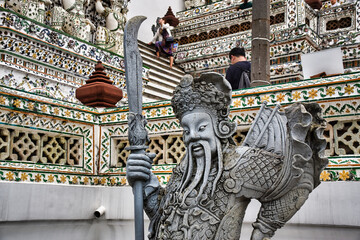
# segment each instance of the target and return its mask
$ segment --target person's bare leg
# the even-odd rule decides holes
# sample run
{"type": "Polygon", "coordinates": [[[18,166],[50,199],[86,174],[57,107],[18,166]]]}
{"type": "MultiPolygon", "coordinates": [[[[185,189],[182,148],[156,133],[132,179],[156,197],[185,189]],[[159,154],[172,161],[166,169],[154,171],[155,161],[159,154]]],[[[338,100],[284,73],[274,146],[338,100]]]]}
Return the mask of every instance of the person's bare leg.
{"type": "Polygon", "coordinates": [[[173,64],[173,60],[174,60],[173,56],[170,56],[170,68],[172,68],[173,64]]]}
{"type": "Polygon", "coordinates": [[[156,52],[157,59],[158,58],[160,57],[160,52],[158,52],[160,51],[156,52]]]}

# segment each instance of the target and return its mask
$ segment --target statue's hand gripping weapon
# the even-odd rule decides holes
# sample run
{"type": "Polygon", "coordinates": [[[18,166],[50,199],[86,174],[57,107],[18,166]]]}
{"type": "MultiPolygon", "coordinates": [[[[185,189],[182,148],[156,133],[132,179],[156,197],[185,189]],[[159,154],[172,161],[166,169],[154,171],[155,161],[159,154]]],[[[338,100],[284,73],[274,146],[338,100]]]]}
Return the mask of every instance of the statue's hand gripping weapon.
{"type": "MultiPolygon", "coordinates": [[[[145,128],[146,120],[142,113],[142,59],[138,47],[137,40],[139,27],[146,17],[142,16],[136,16],[129,20],[125,26],[124,37],[124,45],[127,93],[129,110],[128,121],[129,128],[128,129],[128,138],[131,145],[127,149],[136,154],[145,154],[146,142],[148,139],[147,132],[145,128]]],[[[143,182],[140,180],[136,180],[133,184],[134,201],[135,209],[135,239],[140,240],[144,239],[143,205],[143,182]]]]}

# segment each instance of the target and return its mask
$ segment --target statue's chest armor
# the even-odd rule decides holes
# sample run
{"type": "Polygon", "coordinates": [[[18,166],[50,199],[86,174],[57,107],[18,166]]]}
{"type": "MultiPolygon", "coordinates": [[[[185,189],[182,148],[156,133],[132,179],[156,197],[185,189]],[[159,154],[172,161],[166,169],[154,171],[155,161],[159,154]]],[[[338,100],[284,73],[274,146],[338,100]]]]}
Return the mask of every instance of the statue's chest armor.
{"type": "Polygon", "coordinates": [[[197,189],[195,189],[189,194],[184,203],[182,201],[182,194],[175,191],[168,193],[167,201],[164,204],[161,210],[162,212],[156,239],[170,239],[174,240],[179,239],[183,240],[188,239],[214,239],[218,228],[227,210],[231,207],[230,199],[231,195],[223,191],[223,182],[220,178],[213,196],[211,193],[212,185],[212,181],[210,177],[203,194],[197,199],[197,189]]]}

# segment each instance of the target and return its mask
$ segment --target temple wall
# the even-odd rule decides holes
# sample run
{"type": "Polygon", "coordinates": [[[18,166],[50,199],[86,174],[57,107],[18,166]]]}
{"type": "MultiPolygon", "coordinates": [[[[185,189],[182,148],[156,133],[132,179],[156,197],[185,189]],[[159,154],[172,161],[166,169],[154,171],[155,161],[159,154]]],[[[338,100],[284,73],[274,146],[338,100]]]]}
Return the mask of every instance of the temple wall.
{"type": "MultiPolygon", "coordinates": [[[[26,235],[26,239],[46,239],[59,240],[63,239],[92,240],[134,239],[133,212],[133,195],[130,187],[112,188],[106,187],[68,186],[60,185],[25,183],[1,182],[0,187],[1,191],[0,200],[0,236],[2,240],[22,240],[26,235]],[[97,220],[92,213],[101,205],[106,208],[105,214],[97,220]]],[[[327,182],[321,184],[315,191],[311,193],[307,202],[285,226],[276,233],[274,240],[298,239],[337,240],[342,239],[357,240],[360,233],[360,221],[355,210],[359,208],[360,189],[357,182],[327,182]]],[[[260,204],[251,201],[245,216],[241,239],[246,240],[250,239],[251,229],[251,223],[255,221],[260,204]]],[[[145,220],[145,229],[149,221],[145,220]]]]}
{"type": "MultiPolygon", "coordinates": [[[[0,239],[22,239],[25,235],[32,239],[46,239],[53,234],[52,240],[58,237],[82,239],[110,239],[116,236],[126,236],[128,240],[132,231],[132,193],[126,182],[127,133],[127,107],[108,109],[96,109],[19,88],[16,76],[13,80],[15,85],[8,84],[8,76],[0,79],[0,207],[0,239]],[[108,209],[103,219],[94,220],[93,211],[102,204],[108,209]]],[[[282,239],[289,239],[288,234],[295,231],[309,235],[314,232],[329,239],[340,239],[337,234],[342,234],[349,239],[353,236],[358,236],[359,220],[357,213],[359,194],[357,185],[360,178],[359,117],[360,72],[330,77],[233,91],[230,119],[238,124],[237,132],[233,137],[237,145],[241,143],[262,102],[266,100],[271,107],[279,104],[284,107],[295,102],[318,102],[328,123],[325,135],[328,145],[325,153],[329,158],[329,165],[320,176],[323,183],[310,195],[310,199],[303,208],[291,221],[288,233],[285,228],[278,232],[284,234],[282,239]],[[333,232],[336,225],[337,235],[333,232]]],[[[150,137],[149,149],[157,154],[153,170],[163,186],[167,183],[173,167],[180,161],[185,149],[181,136],[182,130],[174,115],[169,100],[144,104],[143,113],[148,120],[148,129],[150,137]]],[[[258,205],[249,207],[250,216],[245,219],[247,223],[252,221],[256,214],[258,205]]],[[[245,223],[244,237],[251,228],[245,223]]]]}
{"type": "MultiPolygon", "coordinates": [[[[8,10],[0,8],[0,194],[0,239],[102,239],[133,239],[133,209],[132,192],[126,181],[127,137],[127,105],[109,109],[99,109],[83,106],[75,97],[75,89],[84,84],[97,60],[102,60],[108,74],[118,87],[125,88],[123,57],[119,55],[100,48],[89,42],[79,39],[8,10]],[[99,219],[94,219],[93,211],[103,204],[107,209],[105,215],[99,219]]],[[[313,233],[318,233],[317,239],[357,239],[360,223],[355,209],[358,209],[360,170],[360,72],[325,78],[286,83],[234,91],[230,117],[239,126],[233,138],[237,144],[241,144],[262,102],[267,100],[269,107],[279,104],[285,107],[294,102],[316,102],[320,104],[324,117],[328,123],[325,135],[328,145],[325,153],[329,158],[329,165],[321,175],[322,184],[310,195],[310,199],[285,228],[279,231],[279,237],[273,239],[295,239],[291,233],[304,231],[310,240],[313,233]]],[[[149,121],[147,126],[150,137],[149,149],[157,154],[154,163],[153,170],[162,185],[166,185],[173,167],[180,162],[185,150],[181,135],[182,129],[171,108],[170,100],[144,103],[143,113],[149,121]]],[[[312,30],[306,32],[296,44],[296,48],[289,49],[290,43],[284,43],[286,47],[272,48],[279,62],[285,61],[289,51],[297,53],[303,49],[313,50],[317,47],[312,43],[319,40],[312,30]]],[[[255,202],[250,207],[245,221],[243,239],[249,239],[250,225],[256,215],[258,206],[255,202]]],[[[344,47],[344,59],[349,62],[356,61],[359,57],[356,44],[344,47]]],[[[296,30],[291,29],[275,37],[291,39],[296,30]]],[[[145,88],[149,79],[149,67],[143,66],[143,78],[145,88]]],[[[300,71],[298,62],[284,69],[300,71]]],[[[291,5],[306,9],[308,15],[314,14],[304,5],[291,5]]],[[[282,1],[271,1],[280,3],[273,9],[283,10],[282,1]]],[[[316,23],[310,21],[311,29],[316,28],[316,23]]],[[[213,64],[220,64],[215,55],[213,64]]],[[[220,42],[209,42],[213,47],[220,42]]],[[[89,16],[95,9],[88,9],[89,16]]],[[[356,21],[359,14],[356,10],[356,21]]],[[[94,20],[100,16],[94,15],[94,20]]]]}
{"type": "MultiPolygon", "coordinates": [[[[325,7],[318,11],[314,10],[302,0],[270,0],[270,75],[272,84],[303,79],[301,63],[301,55],[333,47],[342,47],[344,66],[347,72],[358,71],[360,65],[357,50],[360,43],[359,32],[360,23],[359,10],[360,2],[347,2],[337,7],[325,7]]],[[[212,4],[195,7],[177,13],[180,22],[178,27],[174,30],[174,36],[179,44],[175,59],[178,64],[188,73],[199,75],[203,72],[216,71],[224,74],[229,66],[228,52],[234,47],[239,46],[245,48],[248,60],[251,60],[251,34],[252,8],[237,10],[242,0],[233,0],[231,5],[226,1],[217,1],[212,4]]],[[[324,2],[324,6],[331,3],[324,2]]]]}

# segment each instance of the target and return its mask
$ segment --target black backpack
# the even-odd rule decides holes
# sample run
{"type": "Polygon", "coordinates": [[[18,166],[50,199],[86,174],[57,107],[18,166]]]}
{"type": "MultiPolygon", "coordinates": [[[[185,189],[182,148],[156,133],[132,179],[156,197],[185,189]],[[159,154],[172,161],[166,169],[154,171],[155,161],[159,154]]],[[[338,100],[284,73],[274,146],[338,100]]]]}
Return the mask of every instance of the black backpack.
{"type": "Polygon", "coordinates": [[[250,71],[248,70],[243,70],[241,75],[240,77],[239,84],[237,89],[242,89],[251,87],[250,86],[251,79],[250,75],[250,71]]]}

